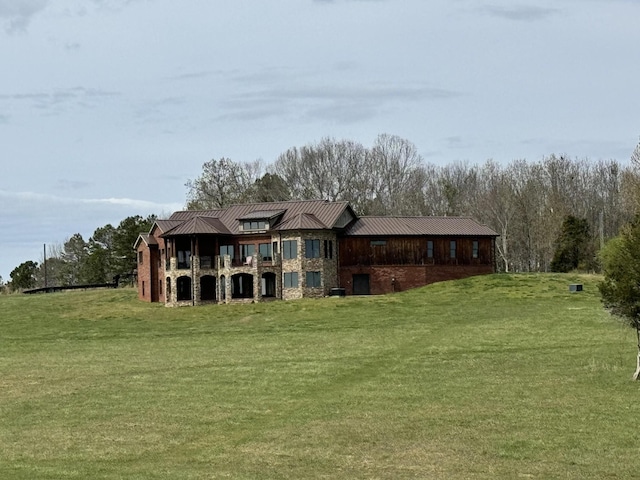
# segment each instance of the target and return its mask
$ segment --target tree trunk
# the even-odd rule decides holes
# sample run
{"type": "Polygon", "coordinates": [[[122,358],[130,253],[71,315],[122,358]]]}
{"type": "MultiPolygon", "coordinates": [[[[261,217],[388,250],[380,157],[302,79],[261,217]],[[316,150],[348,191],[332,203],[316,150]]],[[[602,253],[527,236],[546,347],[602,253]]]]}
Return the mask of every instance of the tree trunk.
{"type": "Polygon", "coordinates": [[[637,366],[633,376],[633,380],[638,380],[638,379],[640,375],[640,320],[636,319],[635,323],[638,341],[637,366]]]}

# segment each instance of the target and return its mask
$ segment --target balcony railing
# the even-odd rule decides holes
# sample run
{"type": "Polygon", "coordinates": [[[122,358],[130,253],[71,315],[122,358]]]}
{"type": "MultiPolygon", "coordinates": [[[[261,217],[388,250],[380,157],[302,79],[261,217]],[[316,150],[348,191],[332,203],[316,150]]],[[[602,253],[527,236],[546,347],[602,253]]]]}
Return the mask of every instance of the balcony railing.
{"type": "MultiPolygon", "coordinates": [[[[269,257],[263,257],[257,254],[243,258],[239,257],[232,258],[228,255],[214,256],[203,256],[195,258],[191,257],[179,260],[175,257],[174,264],[177,269],[182,270],[191,268],[191,262],[193,258],[200,269],[222,269],[251,267],[256,268],[259,266],[276,266],[281,264],[281,254],[273,254],[269,257]]],[[[170,271],[172,263],[171,259],[167,259],[166,264],[166,271],[170,271]]]]}

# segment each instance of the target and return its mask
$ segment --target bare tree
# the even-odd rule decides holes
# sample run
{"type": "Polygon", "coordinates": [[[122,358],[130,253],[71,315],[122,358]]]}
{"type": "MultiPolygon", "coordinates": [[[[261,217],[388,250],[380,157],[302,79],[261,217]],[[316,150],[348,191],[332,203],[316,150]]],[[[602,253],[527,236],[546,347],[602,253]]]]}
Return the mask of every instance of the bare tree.
{"type": "Polygon", "coordinates": [[[254,182],[260,177],[261,167],[260,161],[249,163],[236,163],[226,157],[219,160],[212,160],[204,164],[202,174],[196,179],[187,181],[186,186],[188,190],[187,195],[187,209],[210,209],[221,208],[242,201],[245,194],[254,182]]]}

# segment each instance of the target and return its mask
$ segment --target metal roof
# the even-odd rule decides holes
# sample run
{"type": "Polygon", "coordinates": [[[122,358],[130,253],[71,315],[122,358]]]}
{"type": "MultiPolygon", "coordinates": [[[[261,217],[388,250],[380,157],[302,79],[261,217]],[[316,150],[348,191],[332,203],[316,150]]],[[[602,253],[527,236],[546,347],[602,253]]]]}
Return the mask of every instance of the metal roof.
{"type": "Polygon", "coordinates": [[[279,230],[326,230],[329,228],[318,220],[313,214],[301,213],[292,218],[280,223],[277,228],[279,230]]]}
{"type": "Polygon", "coordinates": [[[157,220],[156,224],[164,231],[163,236],[203,234],[214,234],[237,235],[244,233],[240,229],[240,220],[264,218],[277,219],[277,223],[270,225],[270,230],[306,230],[333,229],[343,213],[349,213],[355,221],[350,224],[345,231],[345,235],[352,236],[498,236],[497,232],[469,217],[385,217],[381,216],[357,217],[347,202],[331,202],[323,200],[309,200],[232,205],[225,209],[194,211],[181,211],[173,213],[168,221],[157,220]]]}
{"type": "MultiPolygon", "coordinates": [[[[193,211],[181,211],[173,213],[169,220],[183,222],[191,220],[196,217],[203,218],[217,218],[226,229],[225,234],[241,234],[239,220],[251,218],[274,218],[278,212],[283,212],[277,224],[270,225],[270,230],[280,230],[282,225],[290,230],[291,220],[303,214],[310,216],[299,220],[299,224],[314,229],[332,229],[345,210],[349,212],[356,218],[347,201],[331,202],[323,200],[307,200],[303,201],[271,202],[233,205],[225,209],[193,211]],[[264,217],[266,213],[270,217],[264,217]]],[[[165,232],[163,236],[184,235],[202,232],[192,231],[193,227],[175,228],[165,232]]]]}
{"type": "Polygon", "coordinates": [[[179,224],[179,225],[164,233],[163,236],[183,235],[204,234],[231,234],[231,233],[218,218],[196,216],[179,224]]]}
{"type": "Polygon", "coordinates": [[[271,219],[278,216],[282,215],[284,212],[284,210],[257,210],[242,216],[237,220],[244,220],[267,219],[271,219]]]}
{"type": "Polygon", "coordinates": [[[497,232],[469,217],[389,217],[371,216],[369,217],[361,217],[346,230],[345,235],[350,236],[449,236],[498,236],[497,232]]]}
{"type": "Polygon", "coordinates": [[[134,244],[134,249],[137,249],[138,245],[139,245],[140,241],[144,241],[148,246],[153,245],[158,245],[158,243],[156,239],[153,235],[141,233],[137,238],[134,244]]]}

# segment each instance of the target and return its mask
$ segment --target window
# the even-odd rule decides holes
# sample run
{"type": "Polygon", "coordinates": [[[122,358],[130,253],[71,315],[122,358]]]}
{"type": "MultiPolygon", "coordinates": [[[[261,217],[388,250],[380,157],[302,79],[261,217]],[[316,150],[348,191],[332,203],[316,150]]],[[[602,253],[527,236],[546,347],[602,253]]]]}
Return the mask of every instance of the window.
{"type": "Polygon", "coordinates": [[[145,281],[142,281],[142,295],[144,298],[145,294],[145,281]]]}
{"type": "Polygon", "coordinates": [[[234,246],[232,245],[221,245],[220,248],[220,256],[227,255],[229,255],[232,259],[234,255],[234,246]]]}
{"type": "Polygon", "coordinates": [[[456,241],[452,241],[454,240],[450,241],[450,258],[456,258],[456,241]]]}
{"type": "Polygon", "coordinates": [[[284,259],[293,259],[297,258],[297,240],[282,241],[282,251],[284,259]]]}
{"type": "Polygon", "coordinates": [[[251,230],[265,230],[266,228],[266,223],[263,219],[259,221],[244,221],[243,224],[243,229],[244,231],[251,230]]]}
{"type": "Polygon", "coordinates": [[[182,276],[177,279],[177,300],[180,301],[192,300],[192,296],[191,279],[190,277],[182,276]]]}
{"type": "Polygon", "coordinates": [[[305,242],[305,258],[320,258],[320,240],[310,240],[306,239],[305,242]]]}
{"type": "Polygon", "coordinates": [[[241,255],[243,259],[243,260],[250,256],[254,255],[255,253],[255,245],[253,244],[244,244],[240,246],[241,248],[241,255]]]}
{"type": "Polygon", "coordinates": [[[306,273],[306,286],[310,288],[314,288],[322,286],[321,285],[321,276],[319,271],[309,271],[307,272],[306,273]]]}
{"type": "Polygon", "coordinates": [[[163,281],[161,280],[160,279],[158,283],[159,289],[159,294],[162,295],[163,291],[163,281]]]}
{"type": "Polygon", "coordinates": [[[434,245],[433,241],[429,240],[428,242],[427,240],[427,258],[433,258],[434,256],[434,245]]]}
{"type": "Polygon", "coordinates": [[[138,253],[138,262],[139,264],[143,264],[143,253],[144,252],[140,251],[138,253]]]}
{"type": "Polygon", "coordinates": [[[259,253],[262,257],[263,260],[267,261],[271,261],[272,259],[272,255],[271,244],[267,243],[263,243],[265,244],[259,244],[259,253]]]}
{"type": "Polygon", "coordinates": [[[334,258],[333,257],[333,242],[330,240],[325,240],[324,243],[324,250],[325,258],[330,259],[334,258]]]}
{"type": "Polygon", "coordinates": [[[475,260],[476,259],[479,257],[479,242],[477,241],[473,241],[472,250],[472,256],[475,260]]]}
{"type": "Polygon", "coordinates": [[[373,246],[386,246],[387,242],[386,240],[371,240],[370,245],[373,246]]]}
{"type": "Polygon", "coordinates": [[[178,253],[178,269],[187,269],[191,267],[191,252],[188,250],[179,250],[178,253]]]}
{"type": "Polygon", "coordinates": [[[278,243],[274,241],[273,244],[273,254],[277,254],[278,252],[278,243]]]}
{"type": "Polygon", "coordinates": [[[284,273],[284,287],[287,288],[296,288],[299,286],[298,281],[298,272],[286,272],[288,273],[284,273]]]}

